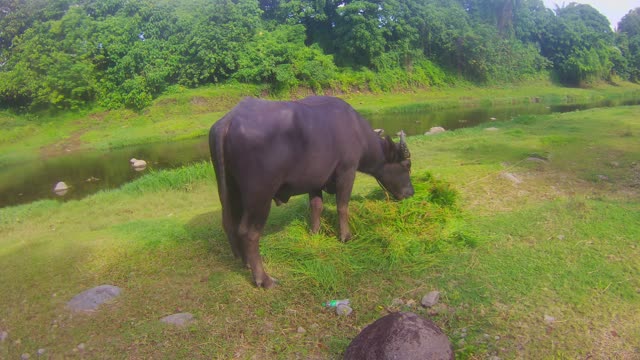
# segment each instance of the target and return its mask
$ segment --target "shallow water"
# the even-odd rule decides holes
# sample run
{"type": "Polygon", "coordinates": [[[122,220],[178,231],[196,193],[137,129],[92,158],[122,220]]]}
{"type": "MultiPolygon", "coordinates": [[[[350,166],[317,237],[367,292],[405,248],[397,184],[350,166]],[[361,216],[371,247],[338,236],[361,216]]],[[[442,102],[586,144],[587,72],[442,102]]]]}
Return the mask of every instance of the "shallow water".
{"type": "MultiPolygon", "coordinates": [[[[79,153],[6,166],[0,169],[0,207],[26,203],[40,199],[53,198],[63,200],[78,199],[101,190],[116,188],[144,174],[150,169],[165,169],[177,167],[204,160],[210,160],[207,137],[203,137],[198,139],[167,143],[156,143],[140,145],[102,152],[98,151],[79,153]],[[131,158],[144,159],[149,164],[144,171],[135,171],[128,162],[131,158]],[[63,181],[71,187],[64,196],[58,196],[53,193],[53,188],[58,181],[63,181]]],[[[640,99],[634,99],[617,102],[611,100],[590,104],[576,104],[548,105],[536,103],[501,107],[478,107],[472,108],[396,114],[375,114],[367,117],[373,128],[382,128],[389,134],[394,134],[402,129],[409,135],[423,134],[432,127],[441,126],[448,130],[474,126],[494,120],[500,121],[509,120],[520,115],[534,115],[573,111],[596,107],[605,107],[640,104],[640,99]]]]}

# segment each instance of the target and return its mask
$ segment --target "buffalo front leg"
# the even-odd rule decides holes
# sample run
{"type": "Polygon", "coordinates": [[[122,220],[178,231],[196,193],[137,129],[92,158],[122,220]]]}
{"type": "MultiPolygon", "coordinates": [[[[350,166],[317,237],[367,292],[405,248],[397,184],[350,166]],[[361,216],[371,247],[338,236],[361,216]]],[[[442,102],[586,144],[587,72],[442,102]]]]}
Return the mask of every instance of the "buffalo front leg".
{"type": "Polygon", "coordinates": [[[348,205],[350,198],[355,177],[355,170],[350,170],[339,175],[337,179],[336,188],[336,197],[337,209],[339,218],[340,240],[344,242],[350,240],[352,236],[349,228],[348,217],[348,205]]]}
{"type": "Polygon", "coordinates": [[[243,213],[239,228],[239,238],[243,251],[245,259],[251,270],[255,284],[259,287],[266,288],[270,288],[275,285],[275,281],[265,272],[259,250],[259,240],[268,216],[270,205],[270,200],[267,200],[265,205],[249,207],[244,208],[252,210],[247,210],[243,213]]]}
{"type": "Polygon", "coordinates": [[[313,192],[309,193],[310,210],[311,210],[310,218],[311,232],[313,234],[318,234],[320,227],[320,219],[323,208],[323,204],[322,191],[313,192]]]}

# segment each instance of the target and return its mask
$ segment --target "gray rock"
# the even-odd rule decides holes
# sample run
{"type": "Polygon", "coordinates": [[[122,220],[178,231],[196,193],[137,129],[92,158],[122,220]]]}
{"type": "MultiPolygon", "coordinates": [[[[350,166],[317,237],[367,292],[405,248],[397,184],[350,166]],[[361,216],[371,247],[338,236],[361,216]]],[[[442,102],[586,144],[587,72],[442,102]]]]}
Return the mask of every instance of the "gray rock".
{"type": "Polygon", "coordinates": [[[30,357],[31,356],[27,353],[23,353],[21,356],[21,359],[24,360],[28,360],[30,357]]]}
{"type": "Polygon", "coordinates": [[[425,307],[431,307],[437,304],[439,300],[440,295],[440,291],[432,291],[422,297],[421,304],[425,307]]]}
{"type": "Polygon", "coordinates": [[[399,312],[387,315],[370,324],[357,335],[347,348],[344,356],[345,360],[373,359],[380,360],[400,359],[405,360],[423,360],[427,359],[436,360],[454,359],[454,354],[452,346],[447,336],[434,323],[411,312],[399,312]]]}
{"type": "Polygon", "coordinates": [[[302,327],[301,326],[297,328],[297,333],[302,334],[306,333],[306,330],[302,327]]]}
{"type": "Polygon", "coordinates": [[[87,346],[83,343],[79,343],[81,344],[77,345],[77,349],[81,351],[84,351],[86,347],[87,346]]]}
{"type": "Polygon", "coordinates": [[[77,295],[67,303],[67,307],[72,310],[77,312],[88,311],[94,311],[102,304],[120,295],[121,289],[118,287],[110,285],[101,285],[85,291],[77,295]]]}
{"type": "Polygon", "coordinates": [[[556,319],[553,317],[545,314],[544,317],[544,322],[548,324],[550,324],[554,323],[556,319]]]}
{"type": "Polygon", "coordinates": [[[162,322],[180,327],[185,326],[189,324],[193,321],[194,317],[193,314],[187,312],[185,313],[179,313],[167,316],[161,319],[162,322]]]}
{"type": "Polygon", "coordinates": [[[9,338],[8,337],[9,335],[7,331],[4,331],[0,332],[0,343],[4,342],[4,341],[9,338]]]}
{"type": "Polygon", "coordinates": [[[37,352],[38,356],[41,356],[45,354],[46,353],[46,349],[42,348],[39,348],[37,352]]]}

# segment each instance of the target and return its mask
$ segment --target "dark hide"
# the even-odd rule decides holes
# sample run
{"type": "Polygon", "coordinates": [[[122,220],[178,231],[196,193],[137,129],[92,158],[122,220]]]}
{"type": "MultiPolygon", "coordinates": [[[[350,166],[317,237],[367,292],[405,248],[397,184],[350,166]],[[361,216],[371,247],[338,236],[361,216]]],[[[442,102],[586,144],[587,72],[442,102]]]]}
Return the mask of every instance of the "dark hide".
{"type": "Polygon", "coordinates": [[[292,195],[309,194],[310,200],[312,233],[319,230],[323,191],[336,194],[341,240],[346,242],[351,236],[348,224],[348,203],[357,170],[374,176],[385,189],[398,199],[412,196],[414,192],[409,176],[410,168],[409,152],[403,140],[397,145],[388,137],[380,138],[365,120],[347,103],[337,98],[312,96],[295,102],[277,102],[246,98],[210,128],[209,141],[223,213],[223,226],[234,254],[250,266],[256,285],[267,288],[273,286],[273,280],[264,271],[259,253],[258,241],[268,216],[272,198],[277,204],[286,203],[292,195]]]}

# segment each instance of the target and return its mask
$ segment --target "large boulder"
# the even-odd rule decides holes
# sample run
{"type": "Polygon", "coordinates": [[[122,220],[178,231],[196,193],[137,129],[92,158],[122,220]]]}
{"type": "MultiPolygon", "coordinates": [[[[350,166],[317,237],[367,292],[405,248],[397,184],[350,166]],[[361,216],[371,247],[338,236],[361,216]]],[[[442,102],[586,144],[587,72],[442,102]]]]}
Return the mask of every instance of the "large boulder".
{"type": "Polygon", "coordinates": [[[455,358],[452,346],[448,338],[439,327],[429,320],[410,312],[397,312],[382,317],[362,330],[350,344],[345,353],[344,360],[389,360],[393,359],[402,360],[449,360],[455,358]]]}

